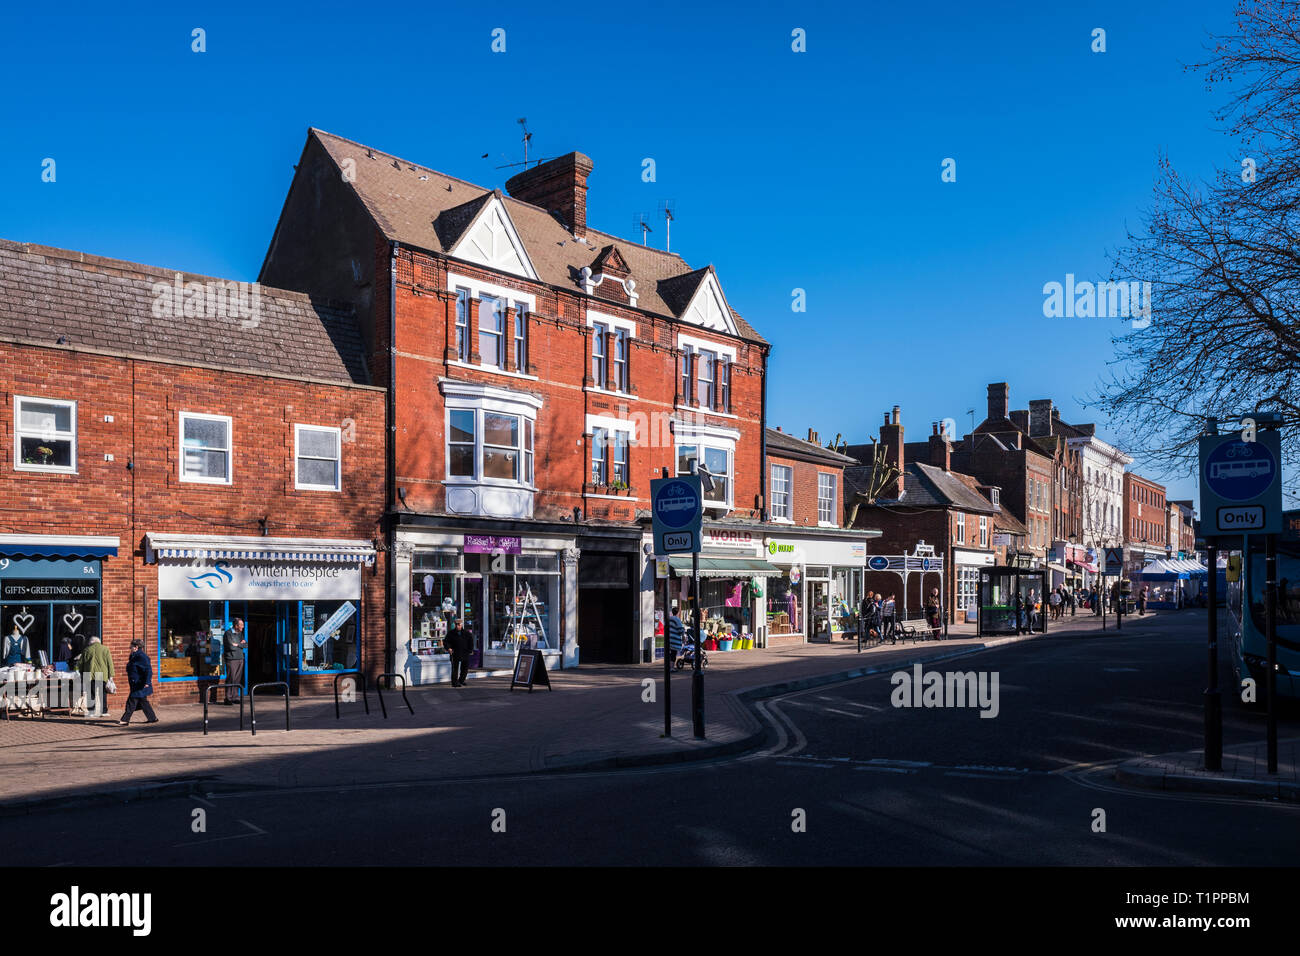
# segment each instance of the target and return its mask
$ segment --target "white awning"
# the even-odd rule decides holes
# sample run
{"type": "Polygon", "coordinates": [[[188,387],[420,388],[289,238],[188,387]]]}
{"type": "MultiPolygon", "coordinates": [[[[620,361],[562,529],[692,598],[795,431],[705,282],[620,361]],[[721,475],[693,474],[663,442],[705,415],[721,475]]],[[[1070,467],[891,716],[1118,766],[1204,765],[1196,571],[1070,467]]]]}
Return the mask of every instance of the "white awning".
{"type": "Polygon", "coordinates": [[[249,560],[296,563],[340,563],[373,565],[377,551],[369,540],[321,539],[253,536],[216,536],[149,533],[146,537],[146,560],[153,563],[161,559],[176,560],[249,560]]]}

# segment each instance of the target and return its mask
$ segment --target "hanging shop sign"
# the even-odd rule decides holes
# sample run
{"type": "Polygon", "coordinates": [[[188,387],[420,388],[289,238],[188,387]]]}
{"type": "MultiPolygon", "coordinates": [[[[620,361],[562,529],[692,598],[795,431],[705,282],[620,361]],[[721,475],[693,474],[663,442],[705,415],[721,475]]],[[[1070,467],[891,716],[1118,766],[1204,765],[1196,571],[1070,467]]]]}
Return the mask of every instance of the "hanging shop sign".
{"type": "Polygon", "coordinates": [[[165,600],[336,600],[359,599],[361,590],[361,574],[359,565],[323,564],[302,564],[287,562],[240,562],[220,561],[183,564],[159,564],[158,598],[165,600]]]}

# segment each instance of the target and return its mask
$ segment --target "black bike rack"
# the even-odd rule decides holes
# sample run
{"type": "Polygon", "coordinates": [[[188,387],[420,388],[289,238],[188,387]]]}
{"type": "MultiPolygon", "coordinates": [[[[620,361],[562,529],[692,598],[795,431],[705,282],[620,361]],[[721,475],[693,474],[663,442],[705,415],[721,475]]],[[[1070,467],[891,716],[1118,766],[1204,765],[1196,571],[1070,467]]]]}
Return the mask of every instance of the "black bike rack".
{"type": "Polygon", "coordinates": [[[243,730],[244,696],[244,689],[241,684],[220,683],[206,685],[202,690],[203,706],[203,734],[208,735],[209,715],[209,705],[212,691],[224,689],[228,692],[232,689],[238,690],[240,713],[239,731],[243,730]]]}
{"type": "Polygon", "coordinates": [[[289,686],[287,682],[267,682],[253,685],[250,689],[249,696],[251,727],[252,735],[256,736],[255,695],[260,688],[282,688],[285,705],[286,731],[290,731],[290,707],[289,686]]]}
{"type": "Polygon", "coordinates": [[[376,690],[384,717],[387,719],[387,713],[382,694],[382,687],[385,678],[389,679],[390,688],[391,690],[391,680],[395,678],[401,681],[401,689],[403,700],[412,716],[414,712],[410,704],[406,694],[406,683],[404,675],[397,673],[380,673],[375,679],[376,690]]]}
{"type": "Polygon", "coordinates": [[[334,676],[334,696],[336,712],[336,719],[340,719],[340,707],[339,688],[338,683],[340,679],[347,678],[354,678],[360,680],[363,697],[363,702],[365,706],[365,714],[369,714],[368,698],[366,686],[367,681],[365,675],[361,671],[356,673],[339,673],[334,676]]]}

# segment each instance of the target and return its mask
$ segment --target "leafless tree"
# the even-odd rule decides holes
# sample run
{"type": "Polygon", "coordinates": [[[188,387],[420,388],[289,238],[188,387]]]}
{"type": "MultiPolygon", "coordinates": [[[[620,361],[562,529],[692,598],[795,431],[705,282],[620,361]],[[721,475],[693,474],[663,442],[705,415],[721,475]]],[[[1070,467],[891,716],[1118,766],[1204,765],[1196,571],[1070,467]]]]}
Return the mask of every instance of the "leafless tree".
{"type": "Polygon", "coordinates": [[[853,528],[860,506],[873,504],[896,479],[900,473],[898,468],[886,459],[884,448],[873,439],[873,448],[872,459],[869,463],[871,470],[866,492],[857,492],[854,498],[847,521],[848,526],[853,528]]]}
{"type": "Polygon", "coordinates": [[[1283,438],[1289,465],[1300,459],[1295,440],[1300,427],[1300,4],[1293,0],[1239,0],[1234,34],[1213,38],[1207,61],[1187,68],[1206,76],[1207,89],[1229,93],[1216,117],[1240,148],[1240,164],[1223,170],[1209,182],[1192,182],[1177,172],[1166,155],[1159,159],[1155,200],[1139,230],[1130,230],[1126,244],[1115,255],[1116,271],[1134,281],[1151,281],[1151,324],[1114,336],[1117,358],[1094,400],[1126,434],[1126,448],[1143,462],[1183,474],[1193,467],[1206,415],[1230,418],[1257,410],[1281,411],[1286,421],[1283,438]]]}

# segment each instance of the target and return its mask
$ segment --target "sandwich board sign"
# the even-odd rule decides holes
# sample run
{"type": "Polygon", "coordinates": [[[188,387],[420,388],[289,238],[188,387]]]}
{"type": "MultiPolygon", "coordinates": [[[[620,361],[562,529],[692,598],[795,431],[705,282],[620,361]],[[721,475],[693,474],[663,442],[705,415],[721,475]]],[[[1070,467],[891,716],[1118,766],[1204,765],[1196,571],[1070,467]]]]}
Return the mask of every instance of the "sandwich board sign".
{"type": "Polygon", "coordinates": [[[1259,431],[1254,441],[1245,441],[1238,432],[1200,438],[1200,501],[1205,535],[1239,535],[1243,532],[1274,534],[1282,531],[1282,510],[1280,433],[1276,431],[1259,431]]]}
{"type": "Polygon", "coordinates": [[[542,652],[535,649],[522,649],[517,657],[510,688],[511,692],[516,687],[527,687],[530,693],[535,685],[543,685],[552,690],[542,652]]]}
{"type": "Polygon", "coordinates": [[[1104,574],[1109,575],[1121,575],[1123,572],[1123,547],[1104,548],[1104,574]]]}
{"type": "Polygon", "coordinates": [[[651,483],[652,521],[655,553],[661,555],[698,552],[701,548],[702,516],[702,483],[699,475],[683,475],[673,478],[652,479],[651,483]]]}

